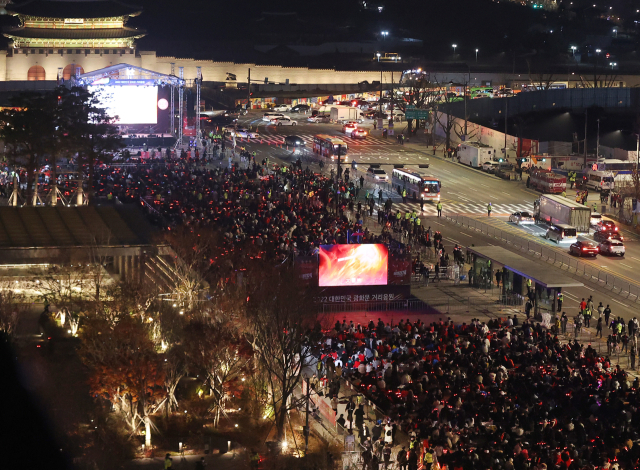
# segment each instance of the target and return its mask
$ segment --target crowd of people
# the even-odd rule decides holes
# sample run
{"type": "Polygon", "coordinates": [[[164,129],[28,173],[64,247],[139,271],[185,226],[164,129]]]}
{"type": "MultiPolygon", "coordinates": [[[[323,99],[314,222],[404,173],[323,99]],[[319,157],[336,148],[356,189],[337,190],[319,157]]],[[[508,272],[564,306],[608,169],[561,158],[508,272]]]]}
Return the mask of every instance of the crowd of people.
{"type": "Polygon", "coordinates": [[[344,420],[356,433],[367,456],[364,469],[371,468],[371,458],[384,463],[386,444],[393,443],[398,428],[410,436],[410,443],[391,457],[410,470],[421,460],[427,469],[436,464],[449,469],[631,469],[640,466],[640,447],[637,443],[640,418],[640,385],[637,379],[631,384],[626,373],[592,348],[574,341],[564,344],[548,330],[525,319],[522,323],[515,316],[504,321],[493,320],[486,323],[474,319],[468,324],[455,324],[450,320],[431,323],[403,321],[395,324],[371,321],[368,325],[339,322],[325,336],[317,348],[318,375],[327,379],[326,393],[335,395],[341,378],[345,378],[389,417],[389,424],[370,423],[357,416],[353,405],[344,420]]]}
{"type": "Polygon", "coordinates": [[[230,241],[243,241],[250,238],[269,255],[285,257],[291,254],[312,254],[322,244],[353,243],[388,243],[393,249],[402,250],[407,249],[395,239],[390,229],[374,235],[364,223],[370,198],[358,202],[355,198],[357,184],[344,178],[338,182],[298,165],[284,166],[270,165],[268,159],[258,162],[249,154],[246,166],[234,161],[230,168],[207,165],[195,165],[180,161],[167,161],[150,165],[123,167],[106,166],[96,170],[95,185],[98,195],[125,203],[142,201],[159,223],[169,227],[181,225],[200,227],[218,227],[230,241]]]}

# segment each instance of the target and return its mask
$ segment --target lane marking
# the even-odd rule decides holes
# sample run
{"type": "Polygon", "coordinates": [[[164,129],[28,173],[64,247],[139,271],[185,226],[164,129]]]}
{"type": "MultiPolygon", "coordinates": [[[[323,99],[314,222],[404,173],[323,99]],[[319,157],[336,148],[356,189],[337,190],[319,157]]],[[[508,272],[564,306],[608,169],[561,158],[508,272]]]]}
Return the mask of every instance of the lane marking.
{"type": "Polygon", "coordinates": [[[612,300],[617,303],[626,307],[629,308],[629,306],[617,300],[612,298],[611,300],[612,300]]]}
{"type": "Polygon", "coordinates": [[[467,234],[463,232],[459,232],[460,235],[469,236],[467,237],[472,237],[472,235],[467,234]]]}
{"type": "Polygon", "coordinates": [[[634,268],[628,265],[623,263],[618,263],[621,265],[632,269],[634,268]]]}
{"type": "Polygon", "coordinates": [[[593,292],[595,290],[593,289],[592,289],[585,285],[586,286],[582,286],[585,288],[593,292]]]}

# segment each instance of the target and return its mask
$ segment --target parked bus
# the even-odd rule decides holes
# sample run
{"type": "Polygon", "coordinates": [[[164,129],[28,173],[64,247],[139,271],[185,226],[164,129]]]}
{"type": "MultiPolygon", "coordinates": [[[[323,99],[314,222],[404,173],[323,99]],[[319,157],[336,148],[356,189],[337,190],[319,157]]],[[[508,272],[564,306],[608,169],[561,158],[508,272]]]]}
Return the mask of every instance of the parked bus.
{"type": "Polygon", "coordinates": [[[404,188],[407,192],[407,196],[417,200],[422,198],[426,201],[440,201],[440,195],[441,183],[437,178],[430,176],[423,176],[415,172],[403,169],[394,168],[392,174],[392,183],[394,187],[401,194],[404,188]]]}
{"type": "Polygon", "coordinates": [[[339,153],[341,162],[347,162],[348,160],[347,154],[348,150],[347,144],[342,140],[336,137],[327,135],[315,135],[313,143],[313,152],[322,155],[333,160],[337,158],[339,153]]]}

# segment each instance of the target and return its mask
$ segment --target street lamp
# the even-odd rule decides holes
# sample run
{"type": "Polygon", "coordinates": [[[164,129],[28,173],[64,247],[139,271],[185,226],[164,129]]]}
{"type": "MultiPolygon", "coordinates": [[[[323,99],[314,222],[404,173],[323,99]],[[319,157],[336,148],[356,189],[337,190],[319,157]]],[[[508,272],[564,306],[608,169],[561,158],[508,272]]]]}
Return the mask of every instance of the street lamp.
{"type": "Polygon", "coordinates": [[[387,32],[389,31],[382,31],[381,34],[383,36],[383,40],[386,39],[386,35],[387,37],[389,33],[387,32]]]}
{"type": "Polygon", "coordinates": [[[575,57],[575,50],[578,48],[575,46],[571,46],[572,54],[573,57],[575,57]]]}
{"type": "Polygon", "coordinates": [[[476,58],[476,64],[478,61],[478,53],[479,49],[476,48],[475,50],[476,58]]]}
{"type": "Polygon", "coordinates": [[[457,44],[452,44],[452,46],[454,50],[454,57],[455,59],[456,47],[457,49],[457,44]]]}
{"type": "Polygon", "coordinates": [[[376,52],[377,60],[379,62],[381,54],[378,52],[377,54],[376,52]]]}
{"type": "Polygon", "coordinates": [[[616,62],[611,62],[610,65],[613,71],[614,67],[616,67],[617,65],[617,63],[616,62]]]}
{"type": "Polygon", "coordinates": [[[617,29],[615,28],[614,27],[613,32],[614,34],[617,39],[617,29]]]}

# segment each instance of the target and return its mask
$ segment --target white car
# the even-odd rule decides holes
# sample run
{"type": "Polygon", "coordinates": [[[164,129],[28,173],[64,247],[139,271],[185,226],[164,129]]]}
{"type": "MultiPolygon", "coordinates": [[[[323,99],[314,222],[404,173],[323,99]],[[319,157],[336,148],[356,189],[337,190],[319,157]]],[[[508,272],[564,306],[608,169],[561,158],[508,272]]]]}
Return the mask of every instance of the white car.
{"type": "Polygon", "coordinates": [[[495,172],[499,165],[499,162],[495,161],[490,161],[483,163],[482,168],[483,171],[490,173],[495,173],[495,172]]]}
{"type": "Polygon", "coordinates": [[[599,250],[601,254],[621,256],[622,258],[625,254],[625,247],[622,241],[615,239],[609,239],[601,242],[598,246],[599,250]]]}
{"type": "Polygon", "coordinates": [[[272,119],[270,122],[271,125],[284,126],[293,126],[297,125],[297,122],[286,116],[282,116],[275,119],[272,119]]]}
{"type": "Polygon", "coordinates": [[[288,112],[292,109],[291,108],[289,105],[283,104],[280,104],[271,109],[274,111],[287,112],[288,112]]]}
{"type": "MultiPolygon", "coordinates": [[[[259,138],[259,134],[256,132],[249,131],[248,129],[244,128],[237,128],[239,129],[235,130],[235,135],[242,138],[250,139],[254,139],[259,138]]],[[[233,133],[230,135],[234,135],[233,133]]]]}
{"type": "Polygon", "coordinates": [[[286,117],[282,114],[277,112],[267,112],[263,115],[262,120],[268,122],[269,122],[274,119],[276,119],[282,117],[286,117]]]}
{"type": "Polygon", "coordinates": [[[385,171],[381,169],[377,168],[371,168],[371,167],[367,169],[367,173],[371,175],[374,180],[378,181],[388,181],[388,177],[385,171]]]}
{"type": "Polygon", "coordinates": [[[529,212],[523,211],[521,212],[515,212],[509,216],[509,221],[518,225],[531,224],[535,224],[535,219],[529,212]]]}
{"type": "Polygon", "coordinates": [[[309,122],[316,123],[323,122],[321,123],[326,123],[330,122],[330,117],[326,115],[322,115],[318,114],[319,115],[309,117],[307,120],[309,122]]]}

